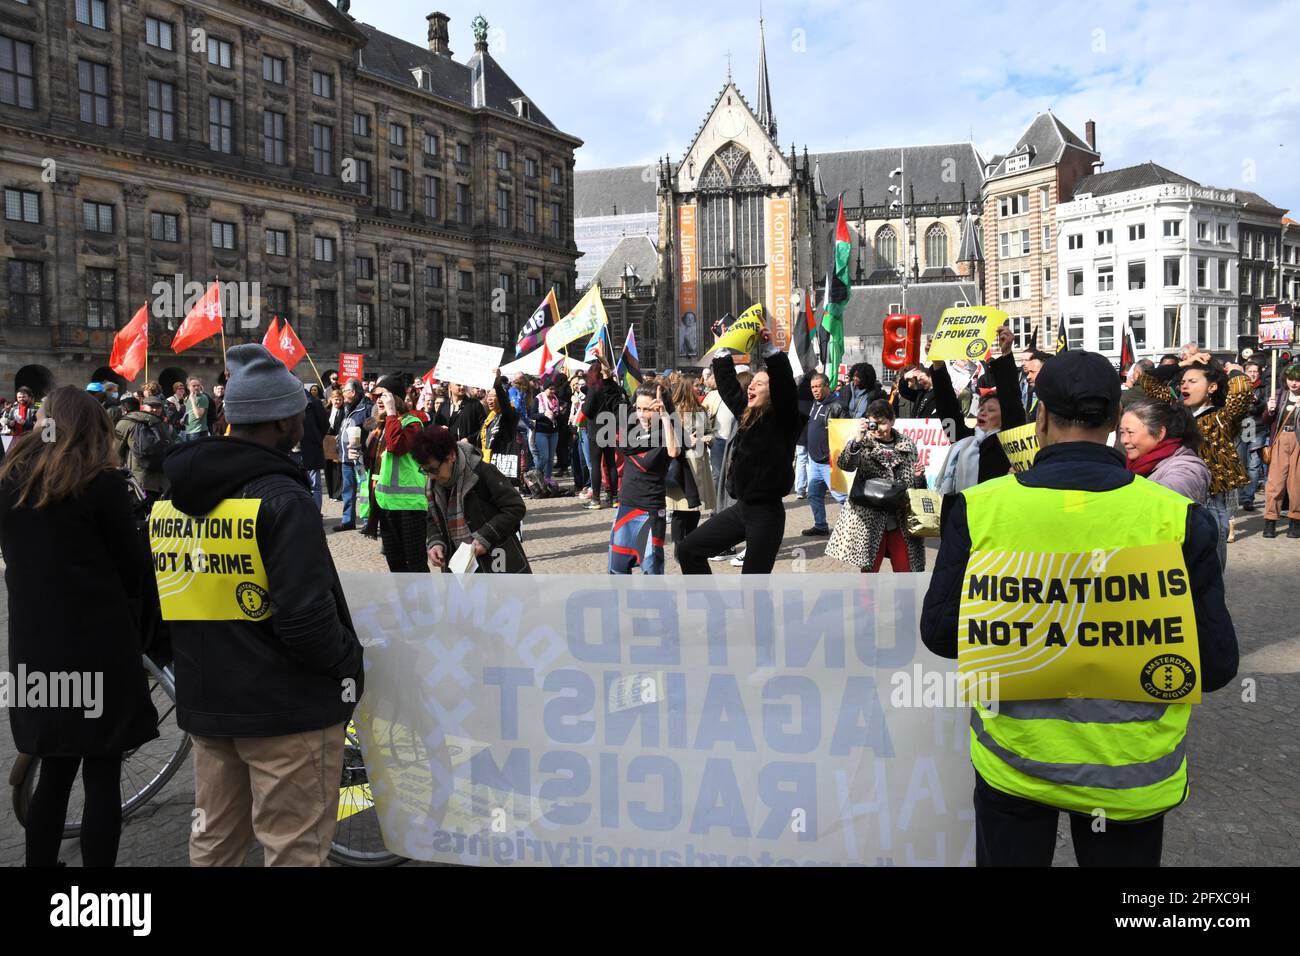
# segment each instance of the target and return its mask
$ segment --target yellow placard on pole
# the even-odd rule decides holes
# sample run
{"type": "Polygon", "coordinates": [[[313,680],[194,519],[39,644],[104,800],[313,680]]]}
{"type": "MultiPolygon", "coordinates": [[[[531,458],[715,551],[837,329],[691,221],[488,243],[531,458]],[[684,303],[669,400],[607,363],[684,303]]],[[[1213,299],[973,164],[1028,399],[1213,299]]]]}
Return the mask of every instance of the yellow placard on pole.
{"type": "Polygon", "coordinates": [[[1033,464],[1039,451],[1036,422],[1017,428],[999,432],[998,437],[1011,464],[1013,473],[1020,473],[1028,470],[1033,464]]]}
{"type": "Polygon", "coordinates": [[[971,306],[946,310],[943,314],[938,328],[932,337],[927,361],[982,360],[997,341],[997,330],[1008,321],[1007,313],[997,309],[971,306]]]}
{"type": "Polygon", "coordinates": [[[750,354],[758,341],[765,326],[763,308],[762,304],[756,304],[746,311],[731,325],[729,329],[715,344],[714,349],[726,348],[744,355],[750,354]]]}

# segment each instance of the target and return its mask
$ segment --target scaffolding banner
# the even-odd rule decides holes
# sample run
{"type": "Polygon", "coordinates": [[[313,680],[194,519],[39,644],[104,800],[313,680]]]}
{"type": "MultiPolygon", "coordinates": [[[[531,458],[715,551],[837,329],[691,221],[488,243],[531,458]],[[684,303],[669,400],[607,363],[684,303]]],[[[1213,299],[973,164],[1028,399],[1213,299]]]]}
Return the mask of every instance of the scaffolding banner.
{"type": "Polygon", "coordinates": [[[347,598],[366,653],[366,687],[356,717],[379,821],[389,850],[411,859],[477,865],[572,866],[971,865],[974,843],[968,711],[955,696],[956,662],[936,660],[919,642],[918,623],[928,575],[820,575],[677,577],[514,576],[345,575],[347,598]]]}

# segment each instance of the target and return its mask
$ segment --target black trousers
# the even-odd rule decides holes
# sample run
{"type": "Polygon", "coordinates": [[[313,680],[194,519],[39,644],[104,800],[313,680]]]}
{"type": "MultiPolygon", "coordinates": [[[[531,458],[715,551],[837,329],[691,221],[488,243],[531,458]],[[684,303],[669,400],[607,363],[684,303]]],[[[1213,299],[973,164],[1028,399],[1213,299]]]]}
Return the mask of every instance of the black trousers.
{"type": "Polygon", "coordinates": [[[26,823],[26,864],[30,867],[53,867],[57,865],[69,799],[80,765],[85,793],[80,845],[84,865],[88,867],[115,867],[122,825],[120,781],[121,757],[42,757],[39,779],[30,806],[26,823]]]}
{"type": "Polygon", "coordinates": [[[617,498],[619,489],[616,449],[612,447],[598,448],[593,439],[591,446],[591,476],[592,502],[599,501],[602,487],[602,475],[601,462],[605,463],[609,471],[610,483],[607,493],[611,500],[617,498]]]}
{"type": "Polygon", "coordinates": [[[670,520],[670,533],[674,548],[674,556],[681,565],[680,545],[699,525],[701,517],[701,511],[673,511],[670,520]]]}
{"type": "MultiPolygon", "coordinates": [[[[1059,811],[1055,808],[1010,795],[991,787],[977,773],[974,800],[976,816],[976,865],[983,867],[1049,867],[1054,859],[1059,811]]],[[[1077,861],[1080,867],[1159,867],[1162,853],[1164,816],[1133,823],[1104,820],[1104,829],[1094,830],[1095,821],[1091,817],[1070,813],[1070,827],[1077,861]]]]}
{"type": "Polygon", "coordinates": [[[380,517],[380,531],[385,559],[392,573],[424,573],[429,571],[426,543],[428,512],[423,510],[382,510],[380,517]]]}
{"type": "Polygon", "coordinates": [[[783,503],[778,501],[740,502],[712,517],[687,536],[676,548],[676,556],[684,574],[712,574],[707,559],[745,541],[746,547],[743,574],[768,574],[772,572],[783,539],[786,515],[783,503]]]}

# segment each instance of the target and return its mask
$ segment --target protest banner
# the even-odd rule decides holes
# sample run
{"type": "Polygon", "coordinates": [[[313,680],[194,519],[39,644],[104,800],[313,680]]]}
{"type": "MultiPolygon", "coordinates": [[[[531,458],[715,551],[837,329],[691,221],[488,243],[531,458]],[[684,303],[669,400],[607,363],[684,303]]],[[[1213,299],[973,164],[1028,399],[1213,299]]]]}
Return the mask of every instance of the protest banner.
{"type": "MultiPolygon", "coordinates": [[[[942,422],[938,419],[899,419],[894,422],[895,431],[908,436],[917,444],[919,462],[924,466],[928,489],[934,490],[941,476],[950,443],[942,422]]],[[[837,466],[838,457],[848,442],[855,438],[860,419],[831,419],[828,423],[828,430],[831,458],[832,490],[847,494],[852,484],[853,474],[842,472],[837,466]]]]}
{"type": "Polygon", "coordinates": [[[1031,423],[1017,428],[998,432],[998,437],[1009,460],[1013,473],[1020,473],[1028,470],[1033,465],[1039,450],[1036,423],[1031,423]]]}
{"type": "Polygon", "coordinates": [[[758,342],[765,327],[764,312],[762,304],[755,304],[740,316],[715,343],[714,350],[726,348],[742,355],[750,354],[758,342]]]}
{"type": "Polygon", "coordinates": [[[991,681],[999,701],[1090,699],[1192,704],[1201,702],[1200,660],[1195,613],[1180,542],[1134,547],[1110,547],[1082,553],[972,551],[967,563],[958,624],[959,669],[964,678],[991,681]]]}
{"type": "Polygon", "coordinates": [[[602,325],[608,325],[608,319],[601,296],[601,288],[598,282],[594,282],[589,290],[571,312],[547,331],[545,338],[545,344],[554,355],[576,340],[589,337],[602,325]]]}
{"type": "Polygon", "coordinates": [[[366,688],[355,715],[377,817],[387,849],[410,859],[477,865],[560,866],[969,865],[975,861],[968,707],[946,705],[957,685],[954,663],[931,657],[918,640],[918,622],[928,575],[721,576],[713,578],[427,575],[344,575],[345,595],[366,655],[366,688]]]}
{"type": "Polygon", "coordinates": [[[931,339],[927,362],[967,359],[982,360],[997,341],[997,330],[1008,321],[1007,314],[1000,310],[987,307],[968,306],[946,310],[942,315],[939,326],[931,339]]]}
{"type": "MultiPolygon", "coordinates": [[[[538,349],[520,359],[501,367],[500,373],[512,381],[517,376],[521,374],[536,376],[540,374],[541,355],[542,349],[538,349]]],[[[562,354],[551,356],[552,360],[548,362],[548,370],[562,368],[568,376],[578,372],[586,372],[589,365],[568,357],[562,354]]]]}
{"type": "Polygon", "coordinates": [[[1290,345],[1294,340],[1295,324],[1289,305],[1260,305],[1259,346],[1290,345]]]}
{"type": "Polygon", "coordinates": [[[339,377],[341,382],[345,383],[355,380],[363,380],[364,355],[358,354],[341,353],[339,361],[339,377]]]}
{"type": "Polygon", "coordinates": [[[440,348],[435,374],[439,382],[446,382],[488,390],[492,389],[495,383],[495,370],[499,368],[505,350],[498,346],[486,346],[447,337],[440,348]]]}
{"type": "Polygon", "coordinates": [[[148,519],[150,543],[163,619],[167,621],[260,621],[271,615],[274,609],[268,598],[268,581],[257,542],[257,520],[261,501],[256,499],[227,499],[205,517],[193,517],[178,510],[171,501],[156,501],[148,519]]]}

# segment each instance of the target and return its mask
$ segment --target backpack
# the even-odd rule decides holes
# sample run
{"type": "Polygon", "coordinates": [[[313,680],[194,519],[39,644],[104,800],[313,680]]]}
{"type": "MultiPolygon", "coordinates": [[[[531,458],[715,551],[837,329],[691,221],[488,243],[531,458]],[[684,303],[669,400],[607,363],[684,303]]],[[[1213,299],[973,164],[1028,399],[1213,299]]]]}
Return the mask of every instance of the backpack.
{"type": "Polygon", "coordinates": [[[169,437],[164,434],[162,422],[137,422],[132,431],[129,444],[131,453],[141,470],[147,473],[161,473],[163,469],[163,460],[171,443],[169,437]]]}

